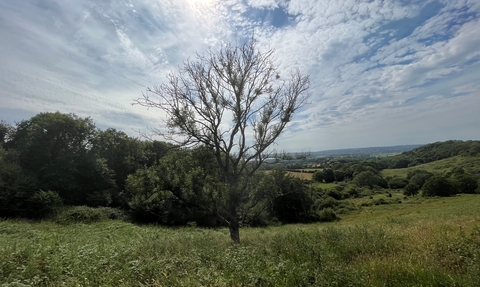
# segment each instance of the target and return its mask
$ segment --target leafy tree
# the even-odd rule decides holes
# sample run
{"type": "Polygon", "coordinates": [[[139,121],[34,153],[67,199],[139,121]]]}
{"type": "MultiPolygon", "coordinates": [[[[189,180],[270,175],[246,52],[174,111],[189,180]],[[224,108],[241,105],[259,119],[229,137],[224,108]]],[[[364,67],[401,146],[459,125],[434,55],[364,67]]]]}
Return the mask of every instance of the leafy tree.
{"type": "Polygon", "coordinates": [[[339,182],[343,181],[345,178],[345,173],[339,170],[335,170],[334,172],[335,176],[335,180],[339,182]]]}
{"type": "Polygon", "coordinates": [[[13,217],[25,215],[26,205],[27,200],[32,196],[34,190],[30,183],[31,181],[24,173],[18,161],[18,158],[16,153],[12,151],[7,151],[0,147],[0,217],[13,217]]]}
{"type": "Polygon", "coordinates": [[[150,166],[158,160],[154,148],[155,143],[145,142],[130,137],[123,132],[110,128],[104,131],[97,131],[92,143],[92,152],[97,161],[98,166],[103,164],[106,166],[99,166],[100,170],[111,171],[111,176],[115,181],[115,188],[111,189],[112,200],[114,205],[124,205],[123,200],[119,197],[125,188],[125,182],[129,174],[133,174],[138,169],[146,165],[150,166]],[[147,157],[155,157],[155,159],[150,159],[147,157]]]}
{"type": "Polygon", "coordinates": [[[404,191],[404,195],[409,196],[413,196],[419,193],[420,187],[417,185],[413,183],[408,183],[405,187],[404,191]]]}
{"type": "Polygon", "coordinates": [[[411,171],[407,174],[407,178],[408,182],[415,185],[416,187],[417,185],[419,189],[421,189],[426,181],[427,180],[431,177],[435,175],[434,174],[424,170],[418,169],[420,170],[415,170],[411,171]]]}
{"type": "Polygon", "coordinates": [[[126,183],[126,196],[130,208],[137,220],[147,222],[157,222],[168,225],[179,225],[194,221],[200,225],[213,225],[208,223],[214,216],[215,202],[211,200],[217,190],[216,186],[219,181],[219,174],[216,166],[211,164],[215,162],[213,155],[208,149],[200,147],[193,150],[174,150],[160,160],[159,164],[145,169],[139,169],[133,174],[128,176],[126,183]]]}
{"type": "Polygon", "coordinates": [[[48,216],[56,212],[63,204],[63,202],[58,193],[51,191],[44,191],[40,190],[40,191],[35,192],[32,196],[28,201],[28,216],[31,218],[43,218],[48,216]]]}
{"type": "Polygon", "coordinates": [[[324,169],[323,172],[324,179],[325,183],[331,183],[335,181],[336,180],[334,172],[332,169],[324,169]]]}
{"type": "Polygon", "coordinates": [[[388,187],[391,189],[395,189],[404,188],[408,183],[408,181],[402,178],[396,177],[391,178],[393,179],[388,180],[388,187]]]}
{"type": "Polygon", "coordinates": [[[405,168],[409,166],[410,162],[409,160],[404,158],[405,159],[400,159],[393,163],[391,167],[392,169],[396,169],[405,168]]]}
{"type": "Polygon", "coordinates": [[[387,185],[384,179],[370,171],[365,171],[360,173],[354,178],[353,183],[360,187],[366,186],[367,187],[372,188],[376,186],[386,187],[387,185]]]}
{"type": "Polygon", "coordinates": [[[6,143],[10,140],[15,131],[15,128],[6,122],[2,120],[0,120],[0,147],[6,147],[6,143]]]}
{"type": "Polygon", "coordinates": [[[312,175],[312,179],[318,182],[323,182],[325,178],[324,175],[323,170],[319,170],[315,171],[312,175]]]}
{"type": "Polygon", "coordinates": [[[252,39],[240,46],[226,45],[217,52],[210,50],[207,55],[197,55],[197,61],[187,61],[179,72],[169,74],[167,83],[148,90],[144,96],[136,101],[140,105],[160,109],[166,116],[166,130],[156,129],[157,133],[183,146],[202,144],[214,151],[215,158],[225,187],[218,191],[225,204],[216,211],[229,225],[231,239],[235,242],[240,242],[239,227],[240,212],[248,206],[248,190],[249,180],[264,161],[271,153],[268,149],[282,133],[285,127],[292,119],[294,113],[306,103],[305,93],[309,87],[309,78],[298,71],[292,73],[289,80],[282,79],[272,60],[273,51],[261,52],[257,50],[255,41],[252,39]]]}
{"type": "Polygon", "coordinates": [[[431,196],[449,196],[454,195],[457,191],[457,190],[454,184],[449,180],[441,176],[433,176],[428,179],[425,183],[422,188],[422,196],[428,197],[431,196]]]}
{"type": "Polygon", "coordinates": [[[73,114],[64,114],[57,113],[41,113],[28,120],[21,121],[17,126],[16,131],[7,145],[18,152],[20,165],[26,174],[31,178],[36,190],[51,190],[59,193],[66,204],[88,204],[87,195],[92,192],[100,191],[111,188],[112,184],[107,171],[97,160],[90,151],[95,133],[95,125],[90,118],[80,118],[73,114]]]}
{"type": "Polygon", "coordinates": [[[459,193],[475,193],[475,192],[478,187],[478,183],[471,175],[464,173],[459,173],[461,174],[457,174],[452,177],[452,181],[455,185],[459,193]]]}
{"type": "Polygon", "coordinates": [[[262,188],[265,190],[270,190],[267,195],[269,195],[273,203],[272,207],[272,216],[276,217],[281,223],[310,222],[314,220],[314,215],[312,212],[312,206],[314,202],[314,198],[304,186],[300,179],[289,174],[282,168],[276,168],[270,172],[262,183],[262,188]]]}

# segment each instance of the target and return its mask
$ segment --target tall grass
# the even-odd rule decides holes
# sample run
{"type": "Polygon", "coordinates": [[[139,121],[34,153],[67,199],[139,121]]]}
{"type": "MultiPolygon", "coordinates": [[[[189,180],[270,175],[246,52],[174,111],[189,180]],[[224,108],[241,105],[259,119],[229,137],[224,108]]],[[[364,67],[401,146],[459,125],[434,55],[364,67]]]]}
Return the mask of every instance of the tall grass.
{"type": "Polygon", "coordinates": [[[89,224],[59,225],[47,222],[37,223],[7,220],[0,222],[0,286],[480,286],[480,196],[469,195],[450,198],[439,198],[420,201],[415,204],[404,204],[393,206],[371,206],[353,215],[345,215],[342,221],[328,224],[292,225],[278,227],[242,229],[242,243],[237,245],[230,243],[227,229],[167,228],[156,226],[139,226],[119,221],[106,221],[89,224]]]}

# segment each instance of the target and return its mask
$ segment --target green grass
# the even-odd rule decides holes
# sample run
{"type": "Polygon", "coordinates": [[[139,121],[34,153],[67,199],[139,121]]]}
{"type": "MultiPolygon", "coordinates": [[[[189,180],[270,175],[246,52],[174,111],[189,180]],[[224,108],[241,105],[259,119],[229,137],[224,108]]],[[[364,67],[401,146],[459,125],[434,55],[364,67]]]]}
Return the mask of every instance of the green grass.
{"type": "Polygon", "coordinates": [[[410,171],[419,169],[423,169],[433,173],[443,173],[451,170],[455,167],[462,167],[467,173],[471,174],[477,178],[480,178],[480,156],[471,157],[457,156],[448,158],[412,167],[400,169],[387,169],[382,171],[381,174],[384,177],[390,176],[392,177],[396,176],[405,178],[410,171]]]}
{"type": "MultiPolygon", "coordinates": [[[[245,228],[241,229],[242,243],[236,246],[230,242],[227,229],[170,228],[154,226],[140,226],[118,221],[106,221],[90,224],[59,225],[47,222],[40,223],[10,220],[0,221],[0,286],[368,286],[477,286],[480,278],[480,195],[462,195],[449,198],[426,198],[416,197],[405,199],[399,204],[365,206],[353,213],[342,216],[342,220],[334,223],[284,226],[263,228],[245,228]]],[[[374,200],[387,195],[379,194],[372,197],[352,200],[359,207],[364,200],[374,200]]],[[[394,193],[390,199],[400,198],[400,193],[394,193]]]]}

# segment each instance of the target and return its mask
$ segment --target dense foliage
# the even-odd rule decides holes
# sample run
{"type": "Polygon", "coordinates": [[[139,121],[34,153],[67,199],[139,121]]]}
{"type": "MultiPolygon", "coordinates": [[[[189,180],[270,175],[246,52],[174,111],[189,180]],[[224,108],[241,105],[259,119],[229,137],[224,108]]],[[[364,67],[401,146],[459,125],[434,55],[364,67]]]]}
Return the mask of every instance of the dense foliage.
{"type": "MultiPolygon", "coordinates": [[[[62,221],[92,221],[96,218],[104,218],[103,211],[109,213],[108,217],[129,218],[138,222],[157,223],[165,225],[192,225],[213,227],[225,225],[226,220],[222,216],[229,194],[216,161],[214,150],[201,146],[188,149],[157,141],[146,141],[131,137],[116,129],[99,130],[90,118],[81,118],[71,114],[42,113],[19,123],[14,127],[0,121],[0,217],[24,217],[36,219],[62,215],[62,221]],[[102,212],[90,207],[104,208],[102,212]],[[76,206],[66,209],[61,206],[76,206]]],[[[319,168],[310,170],[311,181],[294,176],[284,168],[277,165],[258,170],[244,184],[241,202],[238,206],[239,222],[242,226],[263,226],[272,224],[337,220],[339,215],[355,210],[347,199],[369,197],[382,193],[400,192],[407,196],[414,196],[420,193],[425,196],[447,196],[459,193],[475,193],[479,191],[479,174],[475,172],[476,161],[462,163],[461,158],[457,167],[444,167],[437,171],[425,170],[426,165],[391,170],[405,173],[386,177],[383,171],[390,166],[405,167],[405,159],[412,155],[424,158],[428,154],[446,154],[447,147],[452,147],[452,155],[463,154],[468,157],[476,152],[477,142],[450,141],[443,144],[437,143],[416,149],[398,156],[374,159],[356,158],[342,158],[324,159],[319,168]]],[[[373,199],[369,204],[386,204],[398,202],[387,198],[381,200],[373,199]]]]}

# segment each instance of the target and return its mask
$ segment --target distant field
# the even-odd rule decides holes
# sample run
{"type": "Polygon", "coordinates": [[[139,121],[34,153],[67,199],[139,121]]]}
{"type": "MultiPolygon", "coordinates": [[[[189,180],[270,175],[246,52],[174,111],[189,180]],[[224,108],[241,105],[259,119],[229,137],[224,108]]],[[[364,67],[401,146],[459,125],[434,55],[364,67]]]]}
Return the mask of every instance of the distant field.
{"type": "MultiPolygon", "coordinates": [[[[366,206],[350,214],[342,215],[342,221],[324,224],[301,224],[262,228],[241,228],[242,243],[234,246],[229,240],[228,229],[166,228],[155,226],[140,226],[118,221],[107,221],[89,225],[81,224],[62,226],[46,222],[37,223],[11,220],[0,220],[0,286],[400,286],[478,286],[480,275],[480,195],[462,195],[449,198],[407,198],[400,204],[366,206]]],[[[368,198],[352,200],[357,206],[368,198]]],[[[400,197],[399,192],[392,197],[400,197]]]]}
{"type": "Polygon", "coordinates": [[[289,174],[293,176],[297,177],[301,179],[310,180],[312,179],[312,173],[308,173],[296,172],[288,171],[288,175],[289,174]]]}
{"type": "Polygon", "coordinates": [[[298,169],[298,171],[288,171],[288,173],[296,177],[307,180],[311,180],[312,178],[313,172],[321,170],[324,170],[321,168],[305,168],[303,169],[298,169]]]}
{"type": "Polygon", "coordinates": [[[424,164],[413,167],[406,168],[400,169],[387,169],[382,171],[381,174],[384,177],[390,176],[405,177],[407,176],[408,172],[413,170],[422,169],[435,173],[441,173],[449,171],[455,167],[461,167],[467,172],[477,177],[480,177],[480,156],[472,157],[455,156],[453,157],[424,164]]]}

